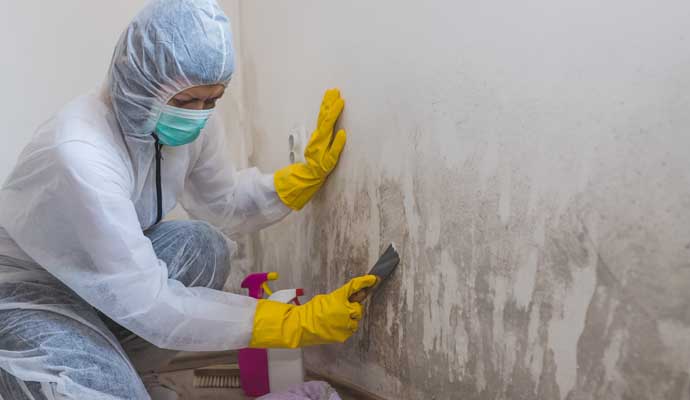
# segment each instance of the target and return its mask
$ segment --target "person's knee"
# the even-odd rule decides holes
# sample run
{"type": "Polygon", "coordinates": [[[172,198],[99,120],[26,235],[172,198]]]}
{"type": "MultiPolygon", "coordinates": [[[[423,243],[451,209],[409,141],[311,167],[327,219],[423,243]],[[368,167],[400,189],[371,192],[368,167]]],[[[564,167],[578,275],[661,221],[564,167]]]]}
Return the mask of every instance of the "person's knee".
{"type": "Polygon", "coordinates": [[[199,259],[204,266],[207,273],[213,270],[214,279],[210,277],[206,284],[201,283],[205,286],[217,289],[222,289],[229,272],[230,255],[231,256],[226,237],[215,227],[203,221],[190,221],[193,230],[196,234],[195,243],[193,247],[197,249],[198,254],[197,259],[199,259]]]}
{"type": "Polygon", "coordinates": [[[203,221],[189,221],[192,231],[196,232],[198,241],[197,242],[198,247],[203,248],[209,252],[213,253],[218,260],[229,260],[230,255],[229,253],[229,249],[226,237],[216,228],[208,223],[203,221]]]}
{"type": "Polygon", "coordinates": [[[201,258],[206,258],[204,263],[207,279],[199,282],[200,285],[219,290],[223,288],[230,271],[230,251],[226,237],[216,228],[205,222],[201,222],[197,221],[196,223],[201,239],[204,243],[199,245],[205,252],[205,256],[200,254],[201,258]],[[211,277],[207,275],[212,271],[211,277]]]}
{"type": "Polygon", "coordinates": [[[208,223],[201,221],[173,221],[161,224],[164,231],[158,233],[152,232],[154,247],[159,257],[167,263],[171,278],[178,280],[187,286],[199,286],[217,289],[222,289],[229,273],[230,253],[227,240],[220,231],[208,223]],[[165,240],[161,240],[161,235],[166,236],[165,240]]]}

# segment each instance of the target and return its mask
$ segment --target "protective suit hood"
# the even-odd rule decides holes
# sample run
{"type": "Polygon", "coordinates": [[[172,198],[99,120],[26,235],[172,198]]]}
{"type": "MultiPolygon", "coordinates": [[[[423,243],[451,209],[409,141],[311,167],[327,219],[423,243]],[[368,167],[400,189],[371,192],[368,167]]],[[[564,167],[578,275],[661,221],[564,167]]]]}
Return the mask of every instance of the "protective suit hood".
{"type": "Polygon", "coordinates": [[[152,141],[151,134],[159,117],[161,108],[176,94],[193,86],[217,84],[227,85],[234,70],[234,54],[230,21],[214,0],[153,0],[135,17],[121,36],[114,51],[108,78],[107,90],[116,118],[125,137],[152,141]]]}

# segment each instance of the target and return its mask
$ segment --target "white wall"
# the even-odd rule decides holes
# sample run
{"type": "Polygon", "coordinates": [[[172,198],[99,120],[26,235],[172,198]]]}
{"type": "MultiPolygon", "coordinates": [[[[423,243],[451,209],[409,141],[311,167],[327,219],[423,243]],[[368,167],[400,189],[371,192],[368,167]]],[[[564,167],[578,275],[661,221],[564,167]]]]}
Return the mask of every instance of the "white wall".
{"type": "Polygon", "coordinates": [[[0,65],[0,115],[3,121],[2,132],[3,143],[0,147],[0,181],[4,179],[11,169],[21,149],[27,142],[37,127],[73,97],[97,88],[104,80],[115,43],[131,18],[143,4],[143,0],[91,1],[85,0],[33,1],[16,1],[6,0],[1,3],[0,16],[0,48],[3,52],[0,65]]]}
{"type": "Polygon", "coordinates": [[[307,208],[259,235],[259,269],[280,271],[285,286],[302,285],[310,294],[333,290],[355,274],[365,273],[390,240],[398,243],[404,260],[390,283],[368,307],[360,332],[344,346],[324,346],[306,351],[308,366],[354,382],[390,399],[687,399],[690,350],[690,153],[690,4],[686,1],[627,0],[519,1],[304,0],[299,2],[256,0],[241,2],[240,12],[245,118],[254,139],[254,160],[267,171],[287,163],[287,132],[295,123],[313,127],[323,89],[340,85],[347,104],[341,123],[350,136],[341,163],[323,190],[307,208]]]}
{"type": "MultiPolygon", "coordinates": [[[[368,307],[360,332],[348,344],[307,350],[308,365],[391,398],[558,399],[687,398],[690,351],[690,269],[687,262],[690,245],[690,54],[688,50],[690,6],[686,1],[612,0],[499,2],[382,0],[305,0],[298,2],[222,0],[236,27],[239,70],[223,103],[235,164],[246,165],[247,156],[268,172],[288,163],[287,132],[296,125],[312,129],[323,89],[339,85],[348,103],[341,122],[350,139],[338,171],[306,210],[261,233],[234,266],[231,281],[238,281],[252,265],[253,250],[258,258],[257,269],[281,271],[281,286],[304,286],[310,294],[332,290],[354,275],[364,273],[389,241],[397,241],[404,260],[394,278],[368,307]]],[[[104,79],[116,39],[143,1],[7,1],[0,15],[2,145],[0,149],[0,178],[4,177],[37,125],[73,97],[98,86],[104,79]]]]}

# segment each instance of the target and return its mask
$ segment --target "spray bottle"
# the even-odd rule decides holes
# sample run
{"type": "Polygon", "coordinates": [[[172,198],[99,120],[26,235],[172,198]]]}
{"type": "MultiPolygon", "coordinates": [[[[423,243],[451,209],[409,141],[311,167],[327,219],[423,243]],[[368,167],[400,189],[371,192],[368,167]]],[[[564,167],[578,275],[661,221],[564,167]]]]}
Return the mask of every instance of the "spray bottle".
{"type": "MultiPolygon", "coordinates": [[[[243,349],[238,352],[238,360],[240,371],[240,382],[245,393],[249,396],[260,396],[284,389],[295,384],[303,382],[304,378],[301,349],[273,349],[269,350],[263,349],[243,349]]],[[[242,288],[248,289],[250,297],[261,299],[266,295],[270,296],[268,300],[299,304],[299,296],[303,295],[303,289],[291,289],[278,291],[273,293],[268,285],[268,281],[278,280],[278,274],[274,272],[268,273],[258,273],[247,276],[241,284],[242,288]]]]}

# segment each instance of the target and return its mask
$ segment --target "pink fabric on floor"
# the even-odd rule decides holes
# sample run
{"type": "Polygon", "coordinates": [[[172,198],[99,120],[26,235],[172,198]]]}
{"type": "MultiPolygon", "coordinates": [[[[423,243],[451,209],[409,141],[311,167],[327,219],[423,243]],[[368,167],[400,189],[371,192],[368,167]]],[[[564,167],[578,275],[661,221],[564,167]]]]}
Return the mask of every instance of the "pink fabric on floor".
{"type": "Polygon", "coordinates": [[[311,381],[295,386],[284,393],[269,394],[261,397],[256,400],[341,400],[340,396],[337,393],[328,383],[320,381],[311,381]]]}

